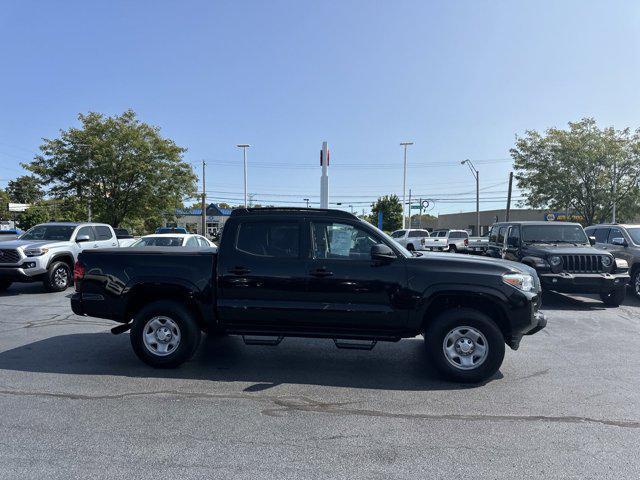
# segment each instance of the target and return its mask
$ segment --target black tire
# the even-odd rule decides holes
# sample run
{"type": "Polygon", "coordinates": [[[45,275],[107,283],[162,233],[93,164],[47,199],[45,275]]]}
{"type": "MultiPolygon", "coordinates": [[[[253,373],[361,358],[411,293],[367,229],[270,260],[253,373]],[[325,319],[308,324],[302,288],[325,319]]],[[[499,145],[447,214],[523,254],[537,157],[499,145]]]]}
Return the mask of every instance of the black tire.
{"type": "Polygon", "coordinates": [[[453,244],[449,246],[449,251],[452,253],[457,253],[457,248],[455,244],[453,244]]]}
{"type": "Polygon", "coordinates": [[[413,244],[411,243],[407,245],[407,250],[411,251],[415,251],[415,248],[413,244]]]}
{"type": "Polygon", "coordinates": [[[601,293],[600,296],[603,302],[607,306],[614,307],[618,307],[624,300],[626,292],[625,287],[618,287],[612,291],[605,293],[601,293]]]}
{"type": "Polygon", "coordinates": [[[631,288],[634,295],[637,299],[640,299],[640,268],[638,268],[633,271],[631,278],[631,281],[629,285],[630,289],[631,288]]]}
{"type": "MultiPolygon", "coordinates": [[[[467,308],[460,308],[443,312],[430,322],[424,333],[426,350],[429,356],[438,371],[445,379],[457,382],[470,383],[478,383],[490,379],[498,370],[502,364],[505,352],[505,343],[502,333],[494,321],[482,312],[467,308]],[[473,338],[474,334],[479,332],[483,338],[476,338],[471,355],[472,361],[477,361],[478,365],[474,367],[465,367],[461,365],[463,356],[469,358],[469,354],[459,355],[459,361],[450,360],[445,351],[445,340],[457,327],[464,333],[467,326],[466,334],[470,337],[463,336],[458,340],[473,338]],[[478,352],[480,346],[485,343],[486,352],[484,359],[474,356],[472,352],[478,352]]],[[[450,344],[455,350],[457,341],[450,344]]]]}
{"type": "Polygon", "coordinates": [[[135,315],[130,333],[131,344],[136,355],[145,363],[155,368],[174,368],[191,359],[200,343],[201,337],[201,330],[193,315],[182,305],[173,301],[157,301],[144,307],[135,315]],[[179,342],[171,349],[169,341],[166,353],[159,353],[163,346],[160,341],[156,342],[156,353],[152,343],[148,347],[144,340],[145,330],[149,333],[153,331],[153,327],[147,324],[155,317],[165,317],[164,321],[157,319],[161,324],[170,331],[174,339],[177,332],[180,336],[179,342]],[[177,331],[172,327],[177,326],[177,331]]]}
{"type": "Polygon", "coordinates": [[[49,267],[43,281],[44,289],[50,292],[60,292],[66,290],[71,285],[72,279],[72,274],[71,269],[67,263],[60,261],[54,261],[49,267]]]}
{"type": "Polygon", "coordinates": [[[7,280],[3,280],[1,281],[0,282],[0,292],[5,291],[12,285],[12,282],[7,280]]]}

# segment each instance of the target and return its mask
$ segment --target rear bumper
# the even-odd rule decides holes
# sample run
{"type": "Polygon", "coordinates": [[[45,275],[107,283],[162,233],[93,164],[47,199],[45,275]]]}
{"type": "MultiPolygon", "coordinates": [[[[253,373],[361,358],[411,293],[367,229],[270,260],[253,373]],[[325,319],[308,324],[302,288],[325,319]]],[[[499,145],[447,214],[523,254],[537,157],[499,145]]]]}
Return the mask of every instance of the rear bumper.
{"type": "Polygon", "coordinates": [[[583,274],[563,273],[538,273],[543,289],[556,291],[566,293],[607,293],[617,288],[625,286],[630,280],[628,273],[613,274],[605,273],[583,274]]]}

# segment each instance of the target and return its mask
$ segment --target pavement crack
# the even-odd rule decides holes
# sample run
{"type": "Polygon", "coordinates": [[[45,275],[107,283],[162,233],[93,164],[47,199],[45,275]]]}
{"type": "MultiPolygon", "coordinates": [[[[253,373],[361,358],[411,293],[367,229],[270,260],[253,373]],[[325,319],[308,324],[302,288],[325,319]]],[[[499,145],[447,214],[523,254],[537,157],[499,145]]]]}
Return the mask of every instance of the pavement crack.
{"type": "Polygon", "coordinates": [[[262,410],[262,414],[274,417],[280,417],[293,412],[303,412],[318,413],[345,416],[359,416],[397,419],[441,421],[530,422],[535,422],[600,425],[623,428],[640,429],[640,420],[610,419],[602,419],[593,417],[566,415],[557,416],[539,415],[446,414],[402,413],[365,409],[346,408],[355,402],[321,402],[303,396],[281,397],[276,396],[254,395],[247,393],[218,394],[202,392],[188,392],[176,390],[166,390],[131,392],[127,392],[119,394],[91,395],[57,392],[29,391],[9,389],[2,389],[0,395],[43,397],[71,400],[116,400],[135,397],[156,396],[177,396],[182,398],[220,400],[236,400],[241,399],[253,401],[271,403],[273,407],[262,410]]]}

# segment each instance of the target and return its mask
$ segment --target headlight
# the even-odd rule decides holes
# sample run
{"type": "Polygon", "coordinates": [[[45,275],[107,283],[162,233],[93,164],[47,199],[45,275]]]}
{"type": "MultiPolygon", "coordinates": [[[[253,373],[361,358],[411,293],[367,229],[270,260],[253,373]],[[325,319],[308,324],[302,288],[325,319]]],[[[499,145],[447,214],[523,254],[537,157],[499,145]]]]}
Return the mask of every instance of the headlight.
{"type": "Polygon", "coordinates": [[[562,262],[562,260],[560,256],[552,256],[549,258],[549,262],[551,266],[555,267],[559,266],[562,262]]]}
{"type": "Polygon", "coordinates": [[[503,282],[512,286],[520,290],[528,292],[534,290],[534,281],[532,276],[527,274],[517,273],[510,273],[502,275],[503,282]]]}
{"type": "Polygon", "coordinates": [[[28,257],[35,257],[43,255],[49,251],[50,250],[48,248],[40,247],[37,248],[33,248],[25,250],[25,255],[28,257]]]}
{"type": "Polygon", "coordinates": [[[602,259],[602,265],[607,268],[611,266],[612,262],[612,261],[611,257],[607,256],[603,256],[602,259]]]}

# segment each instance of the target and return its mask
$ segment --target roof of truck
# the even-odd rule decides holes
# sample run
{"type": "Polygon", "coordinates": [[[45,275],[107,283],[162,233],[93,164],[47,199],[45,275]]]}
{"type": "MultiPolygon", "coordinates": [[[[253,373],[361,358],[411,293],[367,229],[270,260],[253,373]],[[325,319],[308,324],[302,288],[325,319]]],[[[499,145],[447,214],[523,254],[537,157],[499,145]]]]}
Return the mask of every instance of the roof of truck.
{"type": "Polygon", "coordinates": [[[317,216],[329,216],[347,218],[358,218],[357,216],[348,212],[342,210],[299,207],[262,207],[258,208],[238,208],[233,210],[230,217],[262,215],[287,214],[310,215],[317,216]]]}

